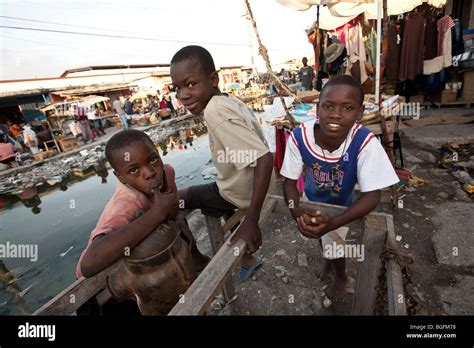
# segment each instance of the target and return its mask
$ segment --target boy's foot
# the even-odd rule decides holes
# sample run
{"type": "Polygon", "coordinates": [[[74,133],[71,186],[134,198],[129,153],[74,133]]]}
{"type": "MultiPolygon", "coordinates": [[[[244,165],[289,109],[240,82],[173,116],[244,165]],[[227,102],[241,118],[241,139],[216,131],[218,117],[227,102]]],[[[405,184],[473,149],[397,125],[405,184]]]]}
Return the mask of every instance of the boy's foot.
{"type": "Polygon", "coordinates": [[[335,302],[342,301],[346,292],[346,287],[348,282],[348,278],[349,277],[345,276],[343,278],[339,277],[336,277],[334,281],[331,285],[325,292],[326,296],[330,299],[335,302]]]}
{"type": "Polygon", "coordinates": [[[326,259],[324,265],[322,272],[318,277],[319,282],[320,281],[324,281],[327,279],[329,274],[331,270],[331,266],[329,262],[326,259]]]}
{"type": "Polygon", "coordinates": [[[261,267],[263,263],[262,262],[261,260],[252,256],[248,256],[250,257],[244,257],[241,261],[240,266],[240,282],[243,282],[249,279],[252,275],[255,270],[261,267]]]}

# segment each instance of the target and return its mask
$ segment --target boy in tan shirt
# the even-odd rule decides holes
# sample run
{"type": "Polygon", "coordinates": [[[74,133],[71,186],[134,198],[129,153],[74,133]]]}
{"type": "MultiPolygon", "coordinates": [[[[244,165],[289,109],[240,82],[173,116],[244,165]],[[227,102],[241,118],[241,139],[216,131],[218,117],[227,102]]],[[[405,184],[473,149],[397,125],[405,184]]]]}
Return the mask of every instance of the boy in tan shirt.
{"type": "Polygon", "coordinates": [[[242,258],[241,269],[241,281],[248,279],[254,270],[261,265],[261,261],[251,256],[261,246],[262,238],[258,222],[262,205],[266,195],[271,178],[273,159],[258,124],[245,104],[236,98],[222,94],[218,87],[219,79],[211,54],[201,46],[187,46],[177,52],[171,60],[171,77],[177,92],[177,96],[191,113],[196,114],[204,112],[204,119],[208,127],[210,148],[213,162],[219,174],[215,183],[194,186],[179,191],[180,198],[184,201],[186,209],[201,209],[204,214],[216,217],[230,216],[235,208],[247,209],[247,213],[244,221],[235,236],[230,241],[231,245],[239,238],[244,239],[247,245],[246,255],[242,258]]]}

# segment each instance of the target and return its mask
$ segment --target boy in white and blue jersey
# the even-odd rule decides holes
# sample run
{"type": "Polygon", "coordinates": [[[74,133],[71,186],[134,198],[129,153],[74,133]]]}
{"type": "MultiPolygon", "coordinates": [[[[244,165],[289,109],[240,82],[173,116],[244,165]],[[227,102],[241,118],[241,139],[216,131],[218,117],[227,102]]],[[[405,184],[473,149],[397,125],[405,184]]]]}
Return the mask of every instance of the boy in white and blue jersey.
{"type": "MultiPolygon", "coordinates": [[[[355,122],[362,117],[364,110],[363,102],[364,96],[360,83],[349,75],[342,75],[329,80],[321,92],[318,107],[319,123],[314,120],[303,124],[294,129],[288,141],[281,173],[286,179],[284,183],[284,195],[286,200],[302,234],[309,238],[322,239],[322,244],[336,242],[333,237],[326,236],[326,234],[366,215],[376,208],[380,200],[380,189],[396,184],[399,180],[380,142],[368,129],[355,122]],[[296,183],[304,169],[305,179],[304,193],[308,200],[349,207],[339,215],[330,216],[322,212],[299,208],[299,194],[296,187],[296,183]],[[360,185],[361,194],[359,198],[355,198],[355,183],[360,185]]],[[[344,257],[325,255],[326,261],[322,277],[333,269],[335,273],[335,280],[325,293],[331,300],[340,300],[344,295],[347,283],[344,257]]],[[[345,239],[345,235],[339,232],[335,239],[345,239]]]]}

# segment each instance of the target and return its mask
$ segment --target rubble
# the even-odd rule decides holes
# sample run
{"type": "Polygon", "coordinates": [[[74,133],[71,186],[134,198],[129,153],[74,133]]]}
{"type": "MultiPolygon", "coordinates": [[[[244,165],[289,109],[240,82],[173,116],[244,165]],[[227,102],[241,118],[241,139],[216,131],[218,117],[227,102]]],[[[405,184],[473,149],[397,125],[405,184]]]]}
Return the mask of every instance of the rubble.
{"type": "Polygon", "coordinates": [[[306,255],[303,253],[298,253],[298,265],[301,267],[308,267],[308,263],[306,255]]]}
{"type": "Polygon", "coordinates": [[[105,160],[105,143],[97,146],[92,150],[84,150],[64,159],[59,159],[47,162],[42,165],[32,168],[28,171],[14,173],[10,176],[4,177],[0,180],[0,194],[20,194],[26,187],[39,186],[45,184],[53,185],[61,182],[76,171],[85,171],[95,166],[103,165],[105,160]]]}
{"type": "MultiPolygon", "coordinates": [[[[39,186],[45,184],[53,185],[59,183],[71,175],[83,176],[83,172],[91,168],[104,164],[105,158],[105,150],[106,142],[99,145],[89,147],[73,154],[65,158],[64,157],[50,160],[28,170],[16,172],[0,178],[0,194],[14,194],[21,193],[26,187],[39,186]]],[[[176,135],[186,122],[188,123],[191,121],[182,121],[163,127],[152,127],[143,130],[151,139],[156,144],[163,142],[171,136],[176,135]]],[[[217,176],[217,170],[210,162],[204,169],[206,179],[210,179],[217,176]]],[[[3,164],[0,164],[0,172],[4,170],[3,164]]],[[[193,177],[188,177],[189,181],[193,177]]]]}
{"type": "Polygon", "coordinates": [[[455,171],[451,174],[456,178],[461,182],[464,183],[468,183],[472,181],[473,180],[469,174],[468,172],[460,170],[461,171],[455,171]]]}

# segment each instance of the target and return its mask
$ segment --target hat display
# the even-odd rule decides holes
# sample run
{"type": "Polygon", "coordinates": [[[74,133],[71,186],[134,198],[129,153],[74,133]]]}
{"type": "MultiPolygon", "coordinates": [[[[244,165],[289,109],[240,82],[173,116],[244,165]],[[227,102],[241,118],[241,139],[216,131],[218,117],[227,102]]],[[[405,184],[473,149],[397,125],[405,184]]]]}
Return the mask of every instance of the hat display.
{"type": "Polygon", "coordinates": [[[338,59],[344,50],[344,45],[339,43],[335,43],[333,44],[332,44],[325,50],[324,55],[326,59],[326,63],[331,63],[338,59]]]}

